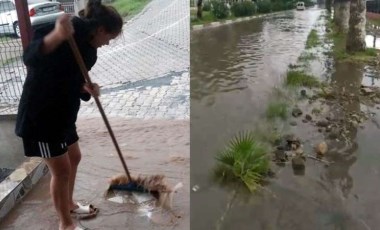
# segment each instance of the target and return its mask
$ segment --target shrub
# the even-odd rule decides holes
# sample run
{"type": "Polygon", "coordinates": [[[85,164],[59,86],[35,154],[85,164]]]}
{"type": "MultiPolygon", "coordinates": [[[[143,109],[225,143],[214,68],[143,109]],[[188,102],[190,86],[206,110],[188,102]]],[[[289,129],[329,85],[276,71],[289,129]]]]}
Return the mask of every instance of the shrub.
{"type": "Polygon", "coordinates": [[[267,154],[268,150],[255,139],[252,133],[241,133],[231,141],[224,151],[220,153],[216,158],[218,162],[215,171],[215,176],[223,181],[228,182],[237,181],[242,183],[252,192],[261,187],[261,183],[270,168],[270,160],[267,154]]]}
{"type": "Polygon", "coordinates": [[[304,0],[305,7],[310,7],[315,5],[315,3],[310,0],[304,0]]]}
{"type": "Polygon", "coordinates": [[[272,11],[281,11],[285,9],[286,9],[285,3],[281,1],[278,1],[278,0],[272,3],[272,11]]]}
{"type": "Polygon", "coordinates": [[[256,6],[253,2],[249,1],[246,1],[242,2],[238,2],[233,4],[231,8],[232,13],[237,17],[248,16],[252,16],[256,11],[256,6]]]}
{"type": "Polygon", "coordinates": [[[224,2],[216,1],[212,1],[212,7],[211,11],[214,16],[218,19],[222,19],[227,18],[229,14],[229,10],[228,8],[224,2]]]}
{"type": "Polygon", "coordinates": [[[210,2],[205,2],[203,5],[203,9],[202,7],[203,11],[210,11],[211,10],[211,6],[210,2]]]}
{"type": "Polygon", "coordinates": [[[257,11],[260,13],[267,13],[271,12],[272,8],[272,4],[270,0],[258,0],[257,3],[257,11]]]}

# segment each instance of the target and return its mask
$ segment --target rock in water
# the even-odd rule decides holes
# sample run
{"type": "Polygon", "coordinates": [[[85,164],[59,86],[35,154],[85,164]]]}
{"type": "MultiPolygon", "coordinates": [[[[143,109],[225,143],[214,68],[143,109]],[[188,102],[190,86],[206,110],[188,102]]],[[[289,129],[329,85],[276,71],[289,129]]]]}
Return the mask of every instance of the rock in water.
{"type": "Polygon", "coordinates": [[[303,149],[300,147],[299,148],[295,150],[295,155],[300,156],[302,156],[304,153],[303,149]]]}
{"type": "Polygon", "coordinates": [[[361,93],[365,96],[367,96],[374,93],[374,91],[370,88],[366,87],[362,87],[364,88],[361,88],[361,93]]]}
{"type": "Polygon", "coordinates": [[[324,127],[324,128],[329,126],[329,122],[324,120],[320,120],[322,121],[318,121],[316,125],[319,127],[324,127]]]}
{"type": "Polygon", "coordinates": [[[328,147],[325,141],[324,141],[320,143],[316,146],[316,153],[320,155],[325,155],[328,149],[328,147]]]}
{"type": "Polygon", "coordinates": [[[305,168],[305,160],[304,158],[300,156],[295,156],[297,157],[292,158],[292,166],[293,170],[304,170],[305,168]]]}
{"type": "Polygon", "coordinates": [[[281,150],[276,150],[275,153],[275,157],[276,161],[282,162],[286,162],[287,160],[287,155],[286,157],[285,151],[281,150]]]}
{"type": "Polygon", "coordinates": [[[305,119],[309,121],[313,120],[312,119],[311,115],[307,114],[306,113],[305,119]]]}
{"type": "Polygon", "coordinates": [[[294,108],[292,112],[292,114],[294,117],[298,117],[302,115],[303,114],[302,110],[298,108],[294,108]]]}

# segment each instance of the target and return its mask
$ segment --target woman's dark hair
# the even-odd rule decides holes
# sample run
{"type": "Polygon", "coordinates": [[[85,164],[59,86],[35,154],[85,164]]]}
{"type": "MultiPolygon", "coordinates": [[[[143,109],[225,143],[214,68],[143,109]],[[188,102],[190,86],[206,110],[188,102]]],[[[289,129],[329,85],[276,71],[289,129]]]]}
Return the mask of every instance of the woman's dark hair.
{"type": "Polygon", "coordinates": [[[117,34],[117,35],[121,33],[123,24],[123,20],[121,16],[114,7],[102,4],[100,0],[89,0],[85,9],[79,12],[80,17],[87,19],[93,24],[95,28],[103,27],[107,33],[113,34],[117,34]]]}

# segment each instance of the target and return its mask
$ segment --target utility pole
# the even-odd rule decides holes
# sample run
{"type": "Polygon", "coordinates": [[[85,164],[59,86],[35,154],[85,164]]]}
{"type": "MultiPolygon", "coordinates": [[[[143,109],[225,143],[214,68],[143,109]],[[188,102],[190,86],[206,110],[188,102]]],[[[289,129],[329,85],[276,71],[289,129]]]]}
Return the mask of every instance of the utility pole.
{"type": "Polygon", "coordinates": [[[21,36],[22,45],[24,49],[25,50],[32,38],[31,21],[30,23],[29,11],[28,7],[27,0],[17,0],[16,2],[15,0],[17,14],[18,16],[18,20],[21,36]]]}

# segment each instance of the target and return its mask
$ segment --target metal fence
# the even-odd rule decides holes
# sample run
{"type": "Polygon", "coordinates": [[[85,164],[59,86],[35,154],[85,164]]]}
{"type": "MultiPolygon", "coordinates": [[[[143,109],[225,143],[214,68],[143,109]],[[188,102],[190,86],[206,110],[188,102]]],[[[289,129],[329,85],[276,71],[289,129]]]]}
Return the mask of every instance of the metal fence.
{"type": "MultiPolygon", "coordinates": [[[[16,9],[14,3],[9,0],[2,0],[0,3],[0,54],[0,108],[9,105],[14,105],[18,103],[22,90],[22,86],[26,76],[26,68],[22,61],[22,55],[23,51],[21,39],[16,34],[17,28],[16,23],[13,23],[17,17],[16,9]],[[14,17],[11,20],[10,17],[14,17]]],[[[74,1],[74,0],[61,2],[62,7],[66,13],[73,14],[75,13],[74,1]]]]}
{"type": "Polygon", "coordinates": [[[61,3],[62,6],[65,12],[66,13],[70,14],[74,14],[75,12],[74,2],[64,2],[66,3],[61,3]]]}
{"type": "Polygon", "coordinates": [[[0,1],[0,25],[2,25],[0,28],[0,105],[7,104],[12,104],[17,103],[21,94],[22,89],[22,85],[26,75],[26,69],[22,62],[21,58],[23,50],[22,46],[21,39],[16,36],[17,24],[12,22],[10,19],[10,11],[15,11],[15,5],[10,1],[0,1]]]}

